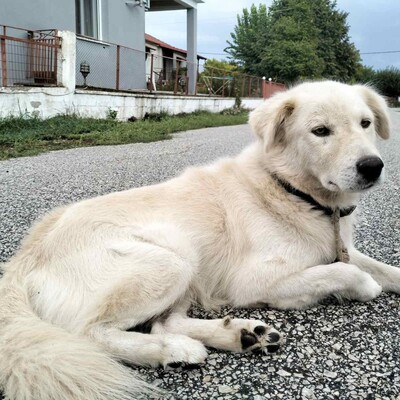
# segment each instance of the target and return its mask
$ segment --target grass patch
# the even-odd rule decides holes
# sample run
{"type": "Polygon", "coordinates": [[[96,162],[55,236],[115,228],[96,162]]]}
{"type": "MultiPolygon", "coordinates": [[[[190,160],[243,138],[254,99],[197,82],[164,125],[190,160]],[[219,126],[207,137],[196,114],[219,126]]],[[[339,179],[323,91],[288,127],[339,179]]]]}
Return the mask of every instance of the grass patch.
{"type": "Polygon", "coordinates": [[[166,114],[148,114],[147,118],[133,122],[121,122],[111,118],[105,119],[82,118],[75,115],[61,115],[44,120],[34,117],[9,117],[0,119],[0,160],[16,157],[35,155],[47,151],[89,146],[127,144],[127,143],[148,142],[170,139],[172,133],[181,131],[211,127],[241,124],[246,123],[248,114],[246,110],[234,115],[227,113],[216,114],[202,111],[189,114],[182,114],[175,116],[170,116],[166,114]]]}

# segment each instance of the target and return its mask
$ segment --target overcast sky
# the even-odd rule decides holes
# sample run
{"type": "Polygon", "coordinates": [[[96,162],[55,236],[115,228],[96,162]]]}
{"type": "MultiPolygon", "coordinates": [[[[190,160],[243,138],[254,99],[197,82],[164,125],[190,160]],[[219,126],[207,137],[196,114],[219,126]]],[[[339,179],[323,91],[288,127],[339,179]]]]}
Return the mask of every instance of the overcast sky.
{"type": "MultiPolygon", "coordinates": [[[[362,54],[363,63],[376,69],[381,69],[391,65],[400,68],[400,0],[337,0],[338,8],[349,13],[348,20],[350,27],[350,35],[352,40],[361,53],[389,51],[399,51],[398,53],[376,54],[362,54]]],[[[241,14],[243,8],[249,8],[253,3],[257,5],[261,3],[271,4],[271,0],[264,1],[250,0],[205,0],[205,3],[198,5],[198,53],[210,58],[227,59],[223,52],[227,45],[226,41],[230,39],[230,34],[234,29],[237,14],[241,14]]],[[[146,32],[174,46],[186,49],[186,11],[176,11],[172,12],[146,12],[146,32]]]]}

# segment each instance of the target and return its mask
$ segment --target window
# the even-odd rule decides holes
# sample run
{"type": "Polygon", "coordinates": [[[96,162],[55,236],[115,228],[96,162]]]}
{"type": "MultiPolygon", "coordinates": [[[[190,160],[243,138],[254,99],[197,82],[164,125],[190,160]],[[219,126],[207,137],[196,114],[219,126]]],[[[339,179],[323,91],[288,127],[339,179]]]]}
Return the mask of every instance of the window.
{"type": "Polygon", "coordinates": [[[83,35],[99,39],[101,39],[101,20],[100,16],[101,8],[100,0],[75,0],[76,14],[76,32],[83,35]]]}

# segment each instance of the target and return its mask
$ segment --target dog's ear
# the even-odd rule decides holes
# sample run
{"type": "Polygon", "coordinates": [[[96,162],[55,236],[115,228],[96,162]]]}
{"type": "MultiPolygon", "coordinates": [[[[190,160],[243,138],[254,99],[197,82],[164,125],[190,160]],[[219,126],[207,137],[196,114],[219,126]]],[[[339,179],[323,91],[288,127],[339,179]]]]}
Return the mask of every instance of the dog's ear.
{"type": "Polygon", "coordinates": [[[249,114],[249,124],[256,135],[264,141],[264,148],[266,152],[272,148],[274,144],[285,141],[285,130],[284,128],[285,122],[293,112],[295,105],[295,101],[284,92],[282,92],[273,96],[264,102],[249,114]]]}
{"type": "Polygon", "coordinates": [[[390,134],[390,120],[388,112],[388,107],[384,98],[381,96],[374,90],[371,87],[363,85],[355,85],[356,89],[360,92],[369,107],[372,111],[374,115],[375,119],[375,124],[376,132],[380,137],[384,139],[388,139],[390,134]]]}

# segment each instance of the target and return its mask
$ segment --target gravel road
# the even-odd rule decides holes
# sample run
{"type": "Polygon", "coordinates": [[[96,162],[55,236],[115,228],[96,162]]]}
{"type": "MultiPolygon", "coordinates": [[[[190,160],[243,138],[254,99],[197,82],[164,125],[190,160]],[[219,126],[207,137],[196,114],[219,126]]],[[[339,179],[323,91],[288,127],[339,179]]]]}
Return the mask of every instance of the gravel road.
{"type": "MultiPolygon", "coordinates": [[[[384,293],[379,299],[366,303],[345,302],[339,305],[333,298],[314,308],[303,311],[277,311],[272,309],[238,310],[225,309],[220,312],[205,312],[199,309],[192,310],[192,315],[207,318],[224,316],[227,312],[237,317],[263,319],[287,335],[287,344],[278,354],[260,356],[235,354],[212,350],[204,367],[191,371],[182,370],[138,369],[146,379],[170,391],[175,399],[349,399],[400,399],[400,296],[384,293]]],[[[176,175],[188,165],[207,163],[221,156],[237,154],[251,139],[249,126],[240,126],[206,129],[176,134],[173,140],[146,144],[85,148],[53,152],[34,157],[16,159],[0,162],[0,261],[5,261],[15,252],[22,237],[35,219],[56,206],[115,191],[159,182],[176,175]]],[[[391,110],[394,128],[392,140],[379,143],[386,166],[387,181],[378,189],[365,195],[362,202],[363,211],[356,237],[358,248],[379,260],[400,266],[400,180],[400,110],[391,110]]]]}

